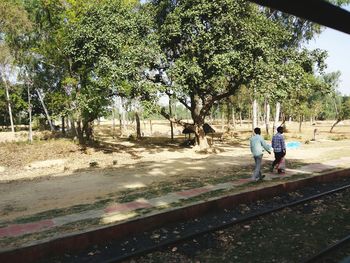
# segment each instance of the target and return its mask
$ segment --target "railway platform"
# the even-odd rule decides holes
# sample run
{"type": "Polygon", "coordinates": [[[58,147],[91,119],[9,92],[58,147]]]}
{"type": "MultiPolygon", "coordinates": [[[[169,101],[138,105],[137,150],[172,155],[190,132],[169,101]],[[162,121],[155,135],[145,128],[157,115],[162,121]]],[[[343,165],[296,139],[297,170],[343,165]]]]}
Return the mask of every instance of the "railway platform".
{"type": "Polygon", "coordinates": [[[57,254],[64,253],[65,249],[79,250],[95,243],[100,243],[107,239],[116,239],[142,231],[148,230],[167,222],[192,218],[213,209],[220,209],[241,203],[271,196],[282,191],[290,191],[304,185],[311,184],[314,180],[328,181],[337,177],[350,176],[350,157],[344,157],[339,159],[331,160],[321,163],[304,165],[296,169],[286,169],[285,174],[266,172],[263,182],[253,182],[250,177],[243,178],[236,180],[173,192],[153,198],[143,198],[123,203],[108,203],[102,208],[85,211],[64,215],[54,216],[34,221],[25,221],[6,225],[2,224],[0,228],[0,262],[35,262],[40,259],[57,254]],[[76,226],[77,231],[69,231],[72,225],[76,226]],[[230,193],[235,190],[235,194],[230,193]]]}

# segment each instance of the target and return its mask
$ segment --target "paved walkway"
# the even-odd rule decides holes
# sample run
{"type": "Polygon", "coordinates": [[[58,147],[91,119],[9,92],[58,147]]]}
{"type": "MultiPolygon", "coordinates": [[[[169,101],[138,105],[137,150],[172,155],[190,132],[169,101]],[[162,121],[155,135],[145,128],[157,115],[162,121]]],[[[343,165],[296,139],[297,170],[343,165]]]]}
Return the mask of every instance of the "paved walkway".
{"type": "MultiPolygon", "coordinates": [[[[159,197],[148,199],[140,199],[130,202],[109,204],[102,209],[91,210],[78,213],[50,218],[28,223],[8,225],[0,228],[0,240],[8,238],[19,237],[28,234],[37,233],[45,231],[68,224],[89,219],[100,219],[101,224],[106,224],[134,218],[144,209],[155,209],[168,208],[177,202],[196,197],[209,192],[220,190],[229,190],[242,185],[252,182],[251,178],[244,178],[239,180],[213,185],[206,185],[206,186],[182,191],[169,193],[159,197]]],[[[350,166],[350,157],[343,157],[343,158],[322,163],[305,165],[297,169],[287,169],[285,174],[281,175],[272,173],[267,173],[264,180],[271,180],[276,178],[289,177],[298,174],[313,174],[336,168],[344,168],[350,166]]]]}

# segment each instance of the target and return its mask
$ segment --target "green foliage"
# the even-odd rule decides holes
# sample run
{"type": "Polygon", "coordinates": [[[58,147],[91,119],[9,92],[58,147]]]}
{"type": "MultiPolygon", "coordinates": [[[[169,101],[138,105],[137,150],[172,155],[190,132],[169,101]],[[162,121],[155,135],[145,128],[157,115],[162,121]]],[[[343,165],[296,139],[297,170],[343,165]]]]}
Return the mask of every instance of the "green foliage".
{"type": "Polygon", "coordinates": [[[131,85],[126,82],[138,81],[140,78],[139,73],[144,64],[154,58],[146,44],[148,34],[151,30],[149,16],[140,11],[136,12],[128,7],[123,5],[121,1],[113,1],[100,4],[95,4],[90,7],[78,22],[72,23],[68,28],[68,35],[65,44],[65,54],[72,58],[73,63],[72,68],[79,72],[87,72],[91,74],[89,78],[99,82],[101,86],[108,88],[115,86],[120,94],[130,94],[131,85]]]}
{"type": "MultiPolygon", "coordinates": [[[[16,124],[26,123],[26,121],[22,119],[24,118],[22,117],[26,117],[27,113],[26,112],[28,105],[26,101],[26,91],[24,86],[22,85],[15,85],[11,87],[10,96],[11,106],[13,115],[18,118],[14,118],[15,125],[16,124]]],[[[9,125],[8,110],[7,102],[5,93],[5,89],[3,87],[3,83],[0,82],[0,124],[3,125],[9,125]]]]}
{"type": "Polygon", "coordinates": [[[32,24],[28,18],[26,10],[20,5],[19,1],[11,0],[2,0],[0,3],[0,29],[1,33],[5,33],[5,37],[6,36],[10,38],[18,35],[30,30],[32,28],[32,24]]]}
{"type": "Polygon", "coordinates": [[[140,103],[142,103],[142,109],[143,117],[147,119],[147,118],[158,117],[159,117],[160,113],[160,108],[155,102],[151,101],[144,100],[140,103]]]}
{"type": "Polygon", "coordinates": [[[72,69],[79,75],[81,80],[73,93],[73,100],[77,100],[77,106],[81,111],[83,117],[91,121],[97,117],[103,115],[111,101],[112,96],[116,94],[128,97],[137,97],[143,90],[147,86],[140,83],[142,70],[145,64],[150,62],[154,56],[148,46],[152,42],[148,37],[151,31],[149,15],[144,13],[139,9],[131,9],[130,4],[125,5],[124,1],[104,1],[100,3],[96,2],[87,7],[80,19],[72,22],[67,29],[67,36],[64,43],[64,51],[65,55],[70,57],[72,62],[72,69]]]}
{"type": "Polygon", "coordinates": [[[167,85],[176,98],[191,111],[191,115],[195,124],[202,125],[211,108],[215,103],[232,95],[244,84],[248,86],[266,87],[268,82],[277,75],[273,73],[283,59],[283,48],[290,39],[290,35],[277,23],[266,18],[265,14],[256,6],[240,0],[233,1],[227,0],[206,1],[202,0],[176,1],[158,0],[160,1],[152,1],[156,11],[156,21],[159,32],[159,43],[163,52],[162,61],[159,68],[165,69],[168,78],[167,85]]]}
{"type": "Polygon", "coordinates": [[[341,107],[339,113],[339,118],[342,120],[349,119],[350,117],[350,97],[345,96],[342,98],[342,102],[341,107]]]}
{"type": "MultiPolygon", "coordinates": [[[[178,100],[178,104],[173,111],[179,120],[192,117],[194,124],[202,125],[207,114],[223,108],[221,101],[229,98],[226,111],[233,105],[235,111],[247,117],[251,113],[250,105],[254,98],[261,102],[267,98],[270,102],[281,101],[284,114],[296,117],[306,115],[327,118],[337,116],[348,116],[347,103],[336,93],[339,73],[324,74],[326,52],[319,50],[309,51],[301,49],[301,45],[320,32],[321,26],[268,8],[263,8],[242,0],[189,0],[183,1],[153,0],[141,5],[138,0],[68,0],[64,1],[48,0],[3,0],[0,4],[0,36],[4,42],[0,42],[0,65],[5,66],[19,65],[21,81],[25,84],[10,88],[14,114],[20,116],[27,110],[27,87],[30,88],[34,117],[44,113],[35,90],[41,91],[50,114],[56,117],[71,115],[84,125],[107,113],[114,97],[120,96],[131,102],[135,100],[145,119],[155,117],[160,114],[159,97],[164,94],[178,100]]],[[[7,110],[3,87],[0,87],[0,116],[6,116],[7,110]]],[[[335,4],[342,5],[350,2],[349,0],[332,0],[335,4]]]]}

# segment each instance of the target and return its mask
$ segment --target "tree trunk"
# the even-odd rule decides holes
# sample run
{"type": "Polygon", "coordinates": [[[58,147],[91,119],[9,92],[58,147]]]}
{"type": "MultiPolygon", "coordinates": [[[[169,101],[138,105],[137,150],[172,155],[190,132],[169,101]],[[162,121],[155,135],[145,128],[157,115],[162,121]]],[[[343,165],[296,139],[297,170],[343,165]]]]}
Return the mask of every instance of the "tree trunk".
{"type": "Polygon", "coordinates": [[[198,125],[197,127],[196,125],[196,130],[195,134],[197,143],[199,146],[200,150],[204,150],[209,148],[210,147],[207,140],[203,127],[203,126],[198,125]]]}
{"type": "Polygon", "coordinates": [[[123,135],[123,128],[122,117],[120,113],[119,116],[119,124],[121,136],[123,135]]]}
{"type": "Polygon", "coordinates": [[[332,133],[332,132],[334,128],[334,127],[343,119],[339,118],[339,113],[337,105],[335,95],[334,97],[334,104],[336,112],[336,121],[332,126],[330,130],[330,133],[332,133]]]}
{"type": "Polygon", "coordinates": [[[278,126],[279,119],[280,113],[280,104],[278,101],[276,104],[275,118],[273,126],[273,133],[275,133],[278,126]]]}
{"type": "Polygon", "coordinates": [[[268,136],[269,134],[269,129],[270,113],[270,105],[268,101],[269,100],[265,100],[265,106],[266,104],[265,113],[265,120],[266,132],[268,136]]]}
{"type": "Polygon", "coordinates": [[[113,137],[115,136],[116,122],[116,117],[115,110],[113,107],[112,112],[112,127],[113,137]]]}
{"type": "Polygon", "coordinates": [[[230,126],[230,125],[232,117],[231,114],[232,116],[232,107],[233,107],[230,102],[228,98],[227,97],[226,104],[226,124],[229,128],[230,126]]]}
{"type": "Polygon", "coordinates": [[[232,109],[232,117],[233,127],[235,131],[236,129],[236,123],[235,114],[235,110],[233,106],[232,109]]]}
{"type": "Polygon", "coordinates": [[[69,117],[70,116],[67,116],[66,121],[67,132],[68,130],[69,132],[72,128],[71,121],[69,117]]]}
{"type": "Polygon", "coordinates": [[[338,107],[337,106],[336,99],[334,96],[334,105],[336,113],[336,117],[338,118],[339,114],[338,107]]]}
{"type": "Polygon", "coordinates": [[[44,103],[43,98],[39,90],[37,88],[36,91],[38,95],[39,99],[41,103],[47,118],[51,131],[54,131],[54,129],[50,116],[46,107],[44,103]]]}
{"type": "Polygon", "coordinates": [[[141,137],[141,130],[140,119],[138,111],[135,111],[136,125],[137,139],[141,139],[142,135],[141,137]]]}
{"type": "Polygon", "coordinates": [[[334,128],[338,123],[342,121],[343,120],[338,118],[334,124],[332,126],[330,130],[330,132],[331,134],[334,128]]]}
{"type": "Polygon", "coordinates": [[[209,148],[209,145],[203,128],[205,116],[203,113],[203,102],[199,96],[198,95],[194,95],[191,99],[192,99],[192,103],[191,103],[193,106],[191,110],[191,113],[195,128],[195,131],[196,141],[201,151],[202,150],[209,148]]]}
{"type": "Polygon", "coordinates": [[[66,134],[65,123],[65,116],[61,116],[61,122],[62,130],[62,134],[65,135],[66,134]]]}
{"type": "Polygon", "coordinates": [[[28,100],[28,107],[29,123],[29,130],[28,139],[31,144],[33,141],[32,124],[32,114],[31,99],[30,88],[28,84],[27,88],[28,100]]]}
{"type": "Polygon", "coordinates": [[[78,130],[75,124],[75,120],[73,116],[72,115],[70,121],[72,132],[73,130],[73,134],[76,136],[80,135],[79,134],[78,130]]]}
{"type": "Polygon", "coordinates": [[[121,133],[124,134],[126,130],[126,113],[124,110],[121,112],[120,123],[121,124],[120,127],[121,133]]]}
{"type": "Polygon", "coordinates": [[[299,133],[301,133],[301,129],[303,120],[303,115],[300,115],[299,118],[299,133]]]}
{"type": "Polygon", "coordinates": [[[224,107],[225,106],[221,105],[221,128],[222,132],[224,132],[225,120],[224,111],[224,107]]]}
{"type": "Polygon", "coordinates": [[[84,145],[85,145],[85,140],[82,127],[81,124],[81,120],[78,120],[77,123],[76,127],[75,125],[74,125],[76,129],[77,134],[79,142],[79,144],[84,145]]]}
{"type": "Polygon", "coordinates": [[[116,116],[115,112],[116,114],[115,110],[115,106],[113,104],[112,111],[112,137],[115,138],[115,132],[116,124],[115,120],[116,118],[115,114],[116,116]]]}
{"type": "Polygon", "coordinates": [[[120,129],[121,135],[125,135],[124,134],[126,130],[126,120],[125,111],[123,105],[123,99],[119,97],[119,117],[120,129]]]}
{"type": "Polygon", "coordinates": [[[86,136],[86,141],[91,141],[93,138],[93,121],[84,121],[83,124],[83,129],[82,131],[84,136],[84,132],[86,136]]]}
{"type": "Polygon", "coordinates": [[[254,97],[252,108],[252,130],[258,126],[257,123],[257,101],[254,97]]]}
{"type": "Polygon", "coordinates": [[[256,123],[257,127],[260,127],[261,125],[261,113],[260,106],[257,100],[256,108],[257,106],[256,111],[256,123]]]}
{"type": "Polygon", "coordinates": [[[152,119],[149,120],[150,128],[150,134],[152,137],[153,132],[153,128],[152,119]]]}
{"type": "Polygon", "coordinates": [[[264,124],[265,126],[266,124],[266,118],[267,104],[267,100],[265,97],[264,102],[263,110],[262,117],[262,121],[264,124]]]}
{"type": "Polygon", "coordinates": [[[14,133],[15,132],[13,119],[12,110],[10,99],[9,93],[9,89],[7,81],[3,79],[4,87],[5,85],[6,97],[7,103],[9,114],[11,129],[12,133],[14,133]]]}
{"type": "MultiPolygon", "coordinates": [[[[169,114],[171,119],[173,117],[172,104],[173,104],[172,97],[173,96],[169,95],[169,114]]],[[[173,123],[170,119],[169,121],[170,122],[171,136],[171,140],[174,140],[174,136],[173,123]]]]}
{"type": "Polygon", "coordinates": [[[240,122],[240,126],[242,126],[243,122],[242,115],[242,111],[240,111],[239,114],[240,122]]]}

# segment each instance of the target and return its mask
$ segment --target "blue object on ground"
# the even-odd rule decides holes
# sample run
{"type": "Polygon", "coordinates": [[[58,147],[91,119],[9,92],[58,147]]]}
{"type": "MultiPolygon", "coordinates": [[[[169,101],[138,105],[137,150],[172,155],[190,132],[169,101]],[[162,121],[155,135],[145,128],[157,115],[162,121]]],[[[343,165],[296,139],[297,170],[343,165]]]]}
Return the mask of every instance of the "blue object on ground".
{"type": "Polygon", "coordinates": [[[286,144],[286,148],[289,149],[298,149],[301,145],[301,143],[299,142],[291,141],[293,142],[289,142],[286,144]]]}

